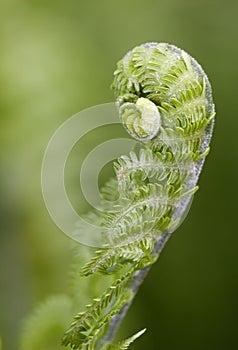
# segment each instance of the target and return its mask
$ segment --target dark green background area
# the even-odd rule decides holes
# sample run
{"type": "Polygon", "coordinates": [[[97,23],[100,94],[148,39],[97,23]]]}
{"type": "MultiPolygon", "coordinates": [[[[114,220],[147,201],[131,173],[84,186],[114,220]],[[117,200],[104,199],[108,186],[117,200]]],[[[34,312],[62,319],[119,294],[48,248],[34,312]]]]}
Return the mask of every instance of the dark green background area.
{"type": "Polygon", "coordinates": [[[67,289],[67,279],[70,262],[70,240],[59,231],[51,220],[43,202],[40,185],[40,171],[43,154],[49,139],[58,126],[70,116],[87,107],[113,101],[113,95],[109,88],[117,61],[129,50],[135,46],[148,41],[168,42],[183,48],[198,60],[208,74],[212,84],[217,113],[212,149],[199,182],[200,188],[194,199],[189,215],[170,240],[157,264],[153,268],[141,289],[121,329],[120,336],[125,337],[146,326],[149,331],[131,348],[158,350],[212,350],[235,349],[238,341],[237,323],[238,301],[238,239],[236,222],[238,193],[236,188],[238,171],[237,156],[237,139],[238,123],[237,112],[238,48],[237,43],[238,27],[237,23],[238,9],[238,0],[219,1],[211,0],[112,1],[40,0],[1,0],[0,16],[0,102],[1,120],[0,135],[1,141],[0,204],[1,226],[0,245],[1,249],[0,278],[1,303],[0,326],[5,350],[15,350],[22,320],[32,309],[35,304],[51,294],[64,293],[67,289]]]}

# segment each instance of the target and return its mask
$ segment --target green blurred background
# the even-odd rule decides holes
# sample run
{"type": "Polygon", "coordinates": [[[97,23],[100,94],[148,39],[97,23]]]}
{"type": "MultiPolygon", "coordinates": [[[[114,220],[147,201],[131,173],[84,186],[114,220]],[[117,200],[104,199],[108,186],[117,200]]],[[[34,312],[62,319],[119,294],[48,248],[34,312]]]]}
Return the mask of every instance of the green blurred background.
{"type": "Polygon", "coordinates": [[[68,270],[71,259],[70,240],[61,233],[51,220],[43,202],[40,185],[40,171],[43,154],[49,139],[58,126],[70,116],[87,107],[113,101],[113,95],[109,88],[116,62],[129,50],[146,41],[170,42],[186,50],[200,62],[210,78],[213,87],[217,118],[212,148],[200,180],[200,189],[195,198],[189,216],[170,240],[159,261],[154,267],[140,291],[121,329],[121,336],[128,336],[146,325],[148,332],[134,345],[133,349],[188,350],[206,350],[235,349],[238,341],[237,323],[238,301],[238,271],[237,254],[238,238],[235,220],[237,213],[237,140],[238,122],[236,113],[238,69],[237,23],[238,9],[238,0],[219,1],[165,0],[130,1],[32,0],[1,0],[0,21],[0,92],[1,126],[0,130],[1,146],[0,199],[1,231],[0,239],[1,255],[0,273],[1,301],[1,332],[5,350],[15,350],[22,319],[31,311],[35,304],[49,295],[66,291],[68,270]]]}

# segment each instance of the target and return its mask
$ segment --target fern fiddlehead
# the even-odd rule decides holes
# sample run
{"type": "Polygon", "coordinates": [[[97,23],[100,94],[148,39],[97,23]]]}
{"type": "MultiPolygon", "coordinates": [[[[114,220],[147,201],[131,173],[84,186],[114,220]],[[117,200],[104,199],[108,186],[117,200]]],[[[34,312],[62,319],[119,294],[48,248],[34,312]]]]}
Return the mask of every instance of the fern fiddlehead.
{"type": "Polygon", "coordinates": [[[79,350],[94,349],[126,349],[140,333],[129,339],[116,344],[111,343],[114,333],[151,264],[155,262],[168,238],[183,218],[192,196],[198,188],[197,182],[205,158],[209,151],[209,145],[214,122],[214,109],[210,84],[206,75],[198,63],[184,51],[168,44],[149,43],[134,48],[119,62],[115,72],[112,88],[116,96],[120,119],[130,135],[138,141],[138,147],[127,156],[121,156],[115,164],[115,177],[105,187],[103,193],[102,207],[107,208],[107,213],[101,220],[106,243],[82,269],[82,275],[99,274],[113,274],[115,278],[113,283],[102,295],[87,306],[85,311],[76,315],[74,321],[63,337],[63,344],[79,350]],[[111,198],[111,207],[107,204],[111,198]]]}

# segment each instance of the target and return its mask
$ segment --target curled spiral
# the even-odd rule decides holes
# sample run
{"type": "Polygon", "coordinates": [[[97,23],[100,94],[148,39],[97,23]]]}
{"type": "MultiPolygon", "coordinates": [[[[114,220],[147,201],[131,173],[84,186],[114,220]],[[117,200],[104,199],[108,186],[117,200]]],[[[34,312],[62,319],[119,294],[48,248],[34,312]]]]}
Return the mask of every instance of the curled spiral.
{"type": "MultiPolygon", "coordinates": [[[[114,74],[114,79],[112,88],[117,98],[117,102],[119,106],[119,113],[123,124],[133,137],[142,141],[153,138],[158,135],[161,114],[162,126],[171,128],[175,131],[180,127],[186,131],[196,123],[210,117],[214,111],[211,92],[211,87],[207,77],[200,65],[190,56],[182,50],[172,45],[164,43],[148,43],[137,47],[125,55],[123,59],[118,62],[117,69],[114,74]],[[138,107],[138,102],[142,98],[143,103],[139,103],[147,107],[149,114],[157,115],[157,118],[154,117],[154,128],[151,126],[141,132],[140,124],[147,123],[148,114],[142,113],[138,107]],[[138,114],[140,114],[140,123],[138,123],[138,114]],[[158,114],[155,113],[157,108],[158,114]]],[[[183,131],[179,129],[180,133],[183,131]]]]}
{"type": "Polygon", "coordinates": [[[123,124],[132,137],[138,140],[147,140],[153,138],[158,132],[160,125],[160,114],[158,109],[154,103],[148,99],[143,97],[137,99],[136,103],[129,102],[123,103],[119,110],[120,116],[123,124]]]}
{"type": "Polygon", "coordinates": [[[100,298],[95,299],[92,304],[88,305],[86,311],[77,315],[74,322],[66,333],[62,343],[66,345],[71,344],[77,349],[92,349],[108,331],[112,321],[131,300],[136,290],[134,281],[143,268],[155,262],[161,249],[160,239],[173,231],[182,220],[191,197],[198,188],[197,181],[205,158],[209,151],[209,145],[214,122],[214,107],[209,80],[200,65],[184,51],[172,45],[164,43],[147,43],[135,48],[124,56],[117,66],[112,87],[116,97],[120,118],[128,133],[139,142],[138,148],[127,155],[121,156],[114,165],[116,177],[108,182],[103,190],[102,207],[107,208],[107,213],[100,221],[104,232],[106,241],[105,247],[97,251],[95,256],[82,269],[82,275],[99,274],[115,274],[115,281],[100,298]]]}
{"type": "Polygon", "coordinates": [[[196,166],[209,152],[209,140],[203,142],[206,129],[212,127],[214,114],[214,106],[212,100],[211,86],[206,75],[200,65],[184,51],[172,45],[164,43],[148,43],[137,47],[125,55],[123,59],[119,61],[114,76],[112,88],[116,96],[120,119],[130,135],[137,140],[141,141],[140,151],[136,155],[133,151],[129,156],[122,156],[115,166],[117,176],[119,193],[124,200],[121,211],[116,209],[109,220],[108,236],[112,244],[129,227],[132,221],[135,228],[138,223],[138,233],[141,228],[141,218],[146,221],[151,220],[155,229],[160,233],[176,227],[174,220],[182,221],[181,208],[197,189],[196,182],[197,178],[196,166]],[[161,224],[166,218],[167,226],[161,224]],[[128,202],[125,206],[125,197],[128,202]]]}

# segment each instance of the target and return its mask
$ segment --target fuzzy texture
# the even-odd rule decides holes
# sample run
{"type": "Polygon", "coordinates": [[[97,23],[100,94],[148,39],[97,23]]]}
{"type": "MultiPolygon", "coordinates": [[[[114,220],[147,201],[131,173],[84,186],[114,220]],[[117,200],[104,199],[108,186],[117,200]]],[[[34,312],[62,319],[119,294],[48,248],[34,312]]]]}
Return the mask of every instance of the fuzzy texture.
{"type": "MultiPolygon", "coordinates": [[[[212,131],[214,112],[210,82],[199,64],[185,52],[169,44],[148,43],[132,49],[117,65],[112,86],[115,95],[121,121],[130,135],[138,141],[138,146],[128,156],[121,156],[115,164],[115,178],[110,180],[102,192],[102,206],[108,213],[100,219],[104,234],[105,246],[82,268],[82,275],[109,274],[114,275],[114,282],[102,295],[86,307],[86,311],[79,313],[63,337],[63,344],[79,350],[102,349],[123,349],[130,345],[130,341],[113,344],[108,341],[114,334],[112,328],[116,328],[117,319],[122,318],[136,291],[148,266],[156,261],[163,246],[169,236],[182,221],[192,196],[198,190],[197,181],[205,157],[209,151],[209,143],[212,131]]],[[[136,336],[129,339],[134,340],[136,336]]]]}

